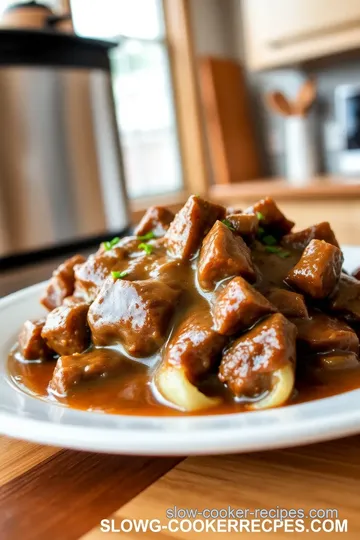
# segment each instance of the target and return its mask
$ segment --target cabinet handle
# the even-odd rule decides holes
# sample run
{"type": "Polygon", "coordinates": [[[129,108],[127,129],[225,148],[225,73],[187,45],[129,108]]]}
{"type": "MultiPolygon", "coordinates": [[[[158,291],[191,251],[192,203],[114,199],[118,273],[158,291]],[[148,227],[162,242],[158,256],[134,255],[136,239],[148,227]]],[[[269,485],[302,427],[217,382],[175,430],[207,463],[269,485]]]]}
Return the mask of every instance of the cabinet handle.
{"type": "Polygon", "coordinates": [[[356,20],[339,23],[334,24],[324,28],[320,28],[302,32],[296,35],[275,39],[268,42],[268,45],[272,48],[277,49],[288,46],[295,45],[302,42],[310,40],[314,38],[323,37],[337,33],[358,28],[360,29],[360,19],[356,19],[356,20]]]}

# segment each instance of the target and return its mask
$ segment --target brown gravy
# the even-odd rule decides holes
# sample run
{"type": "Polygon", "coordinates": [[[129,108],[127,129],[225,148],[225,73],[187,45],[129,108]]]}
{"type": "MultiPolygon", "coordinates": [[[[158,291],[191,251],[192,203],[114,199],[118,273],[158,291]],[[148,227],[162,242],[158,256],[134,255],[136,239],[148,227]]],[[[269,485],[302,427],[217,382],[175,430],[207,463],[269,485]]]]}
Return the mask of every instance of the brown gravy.
{"type": "MultiPolygon", "coordinates": [[[[131,370],[125,370],[123,374],[117,376],[82,384],[73,391],[66,397],[56,397],[48,391],[48,385],[53,373],[55,362],[51,361],[44,363],[18,362],[14,355],[10,354],[8,368],[11,380],[22,390],[43,399],[54,401],[72,408],[114,414],[157,416],[164,416],[224,414],[240,412],[245,412],[247,408],[246,404],[236,401],[215,378],[209,380],[206,384],[206,393],[218,395],[222,394],[224,400],[222,404],[211,409],[189,413],[170,408],[155,397],[151,385],[151,375],[152,369],[139,362],[134,361],[131,370]]],[[[322,371],[318,381],[306,379],[297,381],[296,388],[291,399],[286,405],[291,405],[328,397],[355,389],[360,388],[360,367],[344,370],[322,371]]],[[[120,354],[116,350],[113,354],[120,354]]]]}

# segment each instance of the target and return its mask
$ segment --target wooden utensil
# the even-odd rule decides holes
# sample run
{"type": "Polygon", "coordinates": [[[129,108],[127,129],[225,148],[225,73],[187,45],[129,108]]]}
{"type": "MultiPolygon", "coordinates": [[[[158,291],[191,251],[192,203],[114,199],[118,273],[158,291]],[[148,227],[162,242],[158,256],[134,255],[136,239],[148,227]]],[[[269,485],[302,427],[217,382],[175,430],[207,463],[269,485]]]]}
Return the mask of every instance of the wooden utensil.
{"type": "Polygon", "coordinates": [[[317,89],[316,83],[313,79],[309,79],[304,82],[300,88],[294,104],[295,114],[302,116],[306,115],[306,114],[314,102],[316,97],[317,89]]]}
{"type": "Polygon", "coordinates": [[[267,105],[272,111],[283,116],[289,116],[293,114],[293,108],[290,102],[282,92],[278,91],[272,91],[265,95],[267,105]]]}

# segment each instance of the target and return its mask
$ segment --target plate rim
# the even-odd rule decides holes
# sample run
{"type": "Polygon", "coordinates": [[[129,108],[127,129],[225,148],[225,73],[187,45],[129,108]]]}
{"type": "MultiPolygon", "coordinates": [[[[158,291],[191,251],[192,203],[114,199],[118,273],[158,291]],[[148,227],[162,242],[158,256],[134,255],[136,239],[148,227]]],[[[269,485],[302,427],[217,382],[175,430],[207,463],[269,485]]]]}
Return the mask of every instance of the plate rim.
{"type": "MultiPolygon", "coordinates": [[[[235,452],[239,453],[259,451],[310,444],[357,434],[360,426],[360,409],[329,417],[324,421],[324,417],[311,420],[296,421],[296,428],[294,432],[290,421],[278,426],[272,431],[273,425],[270,429],[246,428],[243,433],[236,425],[222,431],[210,429],[199,432],[177,430],[144,433],[142,429],[101,428],[60,424],[31,419],[0,412],[0,431],[2,435],[37,443],[77,450],[105,453],[137,455],[172,456],[221,454],[235,452]]],[[[360,399],[360,389],[316,401],[334,401],[335,397],[358,393],[360,399]]],[[[235,418],[244,413],[234,413],[227,415],[214,415],[206,417],[209,421],[224,416],[235,418]]],[[[308,403],[288,407],[301,409],[308,403]]],[[[261,415],[261,412],[245,413],[261,415]]],[[[128,419],[127,415],[116,415],[128,419]]],[[[190,418],[192,424],[197,417],[190,418]]]]}

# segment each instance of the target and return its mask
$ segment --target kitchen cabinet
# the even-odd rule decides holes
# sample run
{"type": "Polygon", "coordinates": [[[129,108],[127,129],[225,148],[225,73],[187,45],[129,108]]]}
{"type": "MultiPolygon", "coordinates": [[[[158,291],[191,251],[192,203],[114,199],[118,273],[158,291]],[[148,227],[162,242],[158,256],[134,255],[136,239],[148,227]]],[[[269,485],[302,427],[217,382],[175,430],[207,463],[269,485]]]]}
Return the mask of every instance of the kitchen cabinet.
{"type": "Polygon", "coordinates": [[[253,70],[265,69],[308,60],[333,54],[360,47],[360,0],[242,0],[242,11],[245,46],[245,57],[248,67],[253,70]]]}

